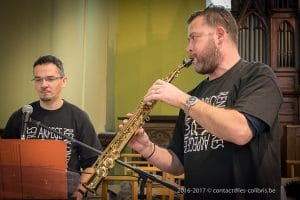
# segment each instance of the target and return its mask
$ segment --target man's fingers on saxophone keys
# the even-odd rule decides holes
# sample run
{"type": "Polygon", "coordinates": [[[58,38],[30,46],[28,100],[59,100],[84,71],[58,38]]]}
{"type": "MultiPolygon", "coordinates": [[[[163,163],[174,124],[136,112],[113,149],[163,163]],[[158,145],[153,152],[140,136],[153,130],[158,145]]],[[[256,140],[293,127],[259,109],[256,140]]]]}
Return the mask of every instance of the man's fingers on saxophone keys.
{"type": "Polygon", "coordinates": [[[121,122],[124,124],[125,124],[130,120],[126,119],[125,119],[121,122]]]}
{"type": "Polygon", "coordinates": [[[128,121],[128,119],[126,119],[122,120],[122,121],[121,125],[120,123],[118,127],[120,128],[118,129],[122,129],[124,126],[128,121]]]}
{"type": "Polygon", "coordinates": [[[151,107],[152,103],[151,101],[147,101],[146,103],[149,107],[150,105],[151,107]]]}
{"type": "Polygon", "coordinates": [[[132,113],[127,113],[126,116],[128,118],[129,118],[134,114],[132,113]]]}
{"type": "Polygon", "coordinates": [[[145,132],[143,128],[141,127],[137,130],[136,134],[141,136],[144,135],[145,132]]]}

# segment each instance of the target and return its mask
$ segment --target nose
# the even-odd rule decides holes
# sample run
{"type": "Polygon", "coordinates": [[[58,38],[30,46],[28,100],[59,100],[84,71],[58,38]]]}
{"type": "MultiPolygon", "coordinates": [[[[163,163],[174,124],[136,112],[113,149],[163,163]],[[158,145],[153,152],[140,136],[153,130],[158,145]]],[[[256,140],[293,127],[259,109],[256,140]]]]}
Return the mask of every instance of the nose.
{"type": "Polygon", "coordinates": [[[41,86],[42,87],[47,87],[48,85],[48,81],[46,79],[42,79],[41,86]]]}
{"type": "Polygon", "coordinates": [[[192,52],[192,46],[191,42],[188,42],[187,47],[186,45],[186,50],[188,53],[192,52]]]}

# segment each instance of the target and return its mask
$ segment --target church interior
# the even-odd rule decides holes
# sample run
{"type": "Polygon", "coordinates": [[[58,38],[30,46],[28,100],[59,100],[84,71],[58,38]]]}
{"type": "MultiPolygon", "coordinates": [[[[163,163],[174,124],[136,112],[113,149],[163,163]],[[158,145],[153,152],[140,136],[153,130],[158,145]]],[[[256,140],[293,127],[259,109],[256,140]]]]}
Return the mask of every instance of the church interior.
{"type": "MultiPolygon", "coordinates": [[[[98,134],[98,138],[105,149],[115,137],[120,122],[125,118],[126,113],[133,111],[151,84],[158,78],[163,78],[186,57],[186,19],[192,11],[204,9],[211,2],[203,0],[169,0],[165,1],[145,0],[141,1],[135,0],[112,0],[108,1],[96,0],[26,0],[1,1],[0,14],[1,33],[0,38],[0,51],[2,55],[0,61],[2,73],[0,81],[1,98],[0,133],[4,130],[8,118],[12,112],[27,102],[32,102],[37,98],[31,83],[31,64],[40,54],[55,54],[62,58],[70,81],[63,93],[64,98],[73,102],[89,114],[98,134]]],[[[299,190],[295,193],[293,187],[299,187],[300,181],[300,36],[300,0],[230,0],[228,8],[237,21],[239,34],[238,44],[241,57],[250,61],[259,61],[268,64],[276,75],[283,97],[283,102],[279,113],[280,129],[282,187],[286,189],[282,200],[292,200],[299,196],[299,190]]],[[[88,192],[88,199],[183,199],[183,195],[149,178],[144,179],[135,171],[116,163],[95,194],[88,192]]],[[[144,127],[150,138],[159,146],[166,147],[172,135],[178,115],[178,109],[157,103],[144,127]]],[[[176,176],[164,172],[152,165],[127,146],[118,158],[123,162],[147,172],[157,178],[180,188],[184,181],[184,175],[176,176]]],[[[174,84],[187,91],[197,83],[205,79],[204,75],[196,75],[192,71],[187,70],[180,73],[174,84]]]]}

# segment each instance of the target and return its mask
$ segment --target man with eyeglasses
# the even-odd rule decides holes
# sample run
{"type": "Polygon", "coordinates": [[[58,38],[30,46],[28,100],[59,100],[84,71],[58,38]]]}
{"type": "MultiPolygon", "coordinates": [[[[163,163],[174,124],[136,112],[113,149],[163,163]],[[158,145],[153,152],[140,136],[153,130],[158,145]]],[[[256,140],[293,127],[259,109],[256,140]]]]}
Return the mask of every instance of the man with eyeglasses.
{"type": "MultiPolygon", "coordinates": [[[[64,73],[63,63],[57,57],[50,55],[46,55],[37,59],[33,65],[33,77],[32,81],[39,97],[39,100],[29,104],[34,108],[30,118],[39,121],[43,124],[59,132],[76,139],[90,146],[100,150],[102,148],[100,142],[97,137],[95,130],[86,112],[85,112],[76,106],[61,98],[61,92],[67,83],[67,78],[64,73]]],[[[78,145],[73,145],[72,143],[58,136],[52,132],[50,133],[42,127],[38,127],[32,124],[29,124],[25,133],[25,139],[45,139],[64,140],[67,144],[68,178],[68,199],[82,199],[86,192],[85,188],[80,183],[86,180],[89,174],[84,172],[88,171],[90,166],[96,161],[98,155],[92,151],[78,145]],[[79,175],[81,169],[84,169],[85,171],[79,175]]],[[[5,128],[5,132],[3,138],[18,139],[20,137],[22,126],[22,109],[19,109],[10,117],[5,128]]]]}
{"type": "MultiPolygon", "coordinates": [[[[203,199],[207,200],[234,199],[280,199],[280,144],[278,114],[282,100],[282,96],[276,81],[275,75],[270,67],[262,63],[254,62],[249,62],[241,58],[238,51],[238,29],[235,19],[224,7],[212,6],[204,10],[196,12],[188,18],[188,43],[186,49],[192,59],[195,71],[200,74],[205,74],[209,77],[187,93],[179,89],[172,84],[158,79],[150,88],[144,98],[144,102],[160,101],[180,109],[179,115],[173,135],[167,149],[156,146],[149,138],[142,128],[138,130],[136,134],[129,144],[134,149],[156,166],[162,170],[177,175],[184,174],[184,189],[182,189],[186,199],[203,199]]],[[[124,120],[120,127],[128,121],[124,120]]]]}

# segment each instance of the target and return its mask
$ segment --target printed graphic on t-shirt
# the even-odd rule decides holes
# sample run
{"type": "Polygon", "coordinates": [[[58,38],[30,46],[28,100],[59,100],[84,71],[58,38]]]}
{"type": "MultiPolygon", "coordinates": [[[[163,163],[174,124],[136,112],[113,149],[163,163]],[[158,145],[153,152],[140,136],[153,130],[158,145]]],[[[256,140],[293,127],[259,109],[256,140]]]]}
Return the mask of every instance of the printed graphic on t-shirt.
{"type": "MultiPolygon", "coordinates": [[[[217,137],[210,133],[202,127],[193,119],[189,116],[188,115],[185,119],[185,124],[184,147],[184,153],[195,152],[211,150],[219,149],[220,148],[224,148],[224,140],[217,137]]],[[[204,102],[217,107],[222,108],[226,106],[226,104],[228,97],[228,93],[230,92],[226,91],[228,92],[221,92],[217,95],[213,95],[208,97],[199,98],[204,102]]]]}
{"type": "MultiPolygon", "coordinates": [[[[66,151],[67,157],[67,162],[69,161],[71,154],[71,141],[67,140],[51,131],[48,130],[42,127],[37,127],[33,126],[35,127],[28,127],[27,130],[26,139],[42,139],[59,140],[63,140],[67,145],[67,153],[66,151]]],[[[49,127],[52,129],[56,131],[72,138],[74,137],[74,129],[63,128],[59,127],[49,127]]]]}

